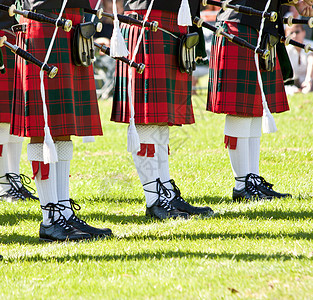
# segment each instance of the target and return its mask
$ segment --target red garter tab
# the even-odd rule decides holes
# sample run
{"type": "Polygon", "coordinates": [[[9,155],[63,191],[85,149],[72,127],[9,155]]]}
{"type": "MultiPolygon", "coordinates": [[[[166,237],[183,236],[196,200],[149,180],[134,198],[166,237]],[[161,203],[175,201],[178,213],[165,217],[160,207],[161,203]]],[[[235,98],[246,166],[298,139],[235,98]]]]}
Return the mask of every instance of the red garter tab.
{"type": "Polygon", "coordinates": [[[49,164],[44,164],[44,162],[40,162],[41,174],[41,179],[44,180],[48,179],[49,177],[49,164]]]}
{"type": "Polygon", "coordinates": [[[155,145],[153,144],[147,144],[147,157],[154,157],[155,151],[155,145]]]}
{"type": "Polygon", "coordinates": [[[137,155],[140,156],[145,156],[145,153],[146,155],[148,145],[143,143],[140,143],[140,151],[137,152],[137,155]]]}
{"type": "Polygon", "coordinates": [[[237,137],[232,137],[225,135],[224,141],[225,147],[226,149],[228,145],[229,147],[229,149],[234,150],[236,150],[237,146],[237,137]]]}
{"type": "Polygon", "coordinates": [[[39,161],[32,161],[32,167],[33,175],[32,179],[34,180],[39,171],[39,161]]]}

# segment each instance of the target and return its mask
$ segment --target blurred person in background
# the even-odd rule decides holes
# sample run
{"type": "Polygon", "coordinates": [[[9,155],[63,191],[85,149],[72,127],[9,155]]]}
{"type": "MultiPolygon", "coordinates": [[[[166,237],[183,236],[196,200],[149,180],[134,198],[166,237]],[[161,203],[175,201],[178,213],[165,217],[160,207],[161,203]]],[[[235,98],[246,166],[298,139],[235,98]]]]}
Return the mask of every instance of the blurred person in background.
{"type": "MultiPolygon", "coordinates": [[[[305,53],[304,49],[289,44],[286,48],[293,68],[294,74],[293,81],[294,79],[294,85],[289,85],[285,86],[286,92],[290,95],[301,92],[305,94],[312,91],[313,61],[313,52],[305,53]]],[[[302,24],[295,24],[292,27],[286,26],[285,32],[286,36],[291,36],[292,39],[300,43],[306,44],[311,42],[305,39],[306,33],[302,24]]]]}
{"type": "MultiPolygon", "coordinates": [[[[96,47],[96,59],[93,65],[97,92],[97,97],[105,100],[110,98],[113,96],[114,80],[115,64],[115,60],[109,56],[100,51],[96,47]]],[[[110,39],[112,35],[113,29],[113,20],[107,17],[103,17],[99,20],[103,24],[101,32],[97,32],[94,37],[96,43],[110,47],[110,39]]],[[[100,8],[101,8],[108,13],[112,13],[112,0],[101,0],[100,8]]],[[[117,0],[117,10],[119,14],[123,14],[123,0],[117,0]]],[[[97,3],[97,1],[90,0],[90,4],[93,9],[97,3]]],[[[90,20],[92,15],[87,14],[86,19],[90,20]]],[[[95,21],[99,21],[97,17],[95,17],[95,21]]]]}

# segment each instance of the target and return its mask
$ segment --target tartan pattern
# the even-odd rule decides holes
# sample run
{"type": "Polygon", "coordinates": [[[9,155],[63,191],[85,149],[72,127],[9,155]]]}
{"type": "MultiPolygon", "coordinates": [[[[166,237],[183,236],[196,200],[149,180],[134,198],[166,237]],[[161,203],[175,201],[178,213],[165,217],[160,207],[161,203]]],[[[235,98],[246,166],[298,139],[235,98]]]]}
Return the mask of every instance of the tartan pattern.
{"type": "MultiPolygon", "coordinates": [[[[179,71],[177,58],[178,48],[178,40],[170,35],[159,30],[156,33],[146,29],[137,55],[135,61],[144,63],[146,67],[142,75],[133,70],[133,77],[132,94],[135,110],[135,124],[167,123],[169,125],[177,125],[194,123],[194,119],[191,98],[191,91],[192,87],[191,76],[185,73],[184,74],[179,71]]],[[[117,62],[116,74],[116,80],[111,120],[117,122],[129,123],[130,113],[129,101],[127,92],[128,74],[128,66],[120,62],[117,62]]],[[[186,33],[186,28],[177,25],[177,14],[158,10],[152,10],[148,20],[159,21],[159,26],[179,36],[186,33]]],[[[135,46],[140,33],[141,27],[122,24],[122,32],[131,54],[134,50],[135,46]]],[[[138,14],[144,15],[146,11],[137,11],[138,14]]]]}
{"type": "MultiPolygon", "coordinates": [[[[52,136],[58,136],[75,135],[79,136],[102,135],[93,71],[93,67],[79,67],[74,65],[72,61],[71,53],[73,30],[67,33],[59,29],[51,54],[48,64],[57,66],[59,70],[57,75],[52,79],[45,75],[46,101],[48,108],[48,122],[52,136]]],[[[15,72],[16,79],[15,86],[15,92],[13,98],[13,113],[11,125],[12,134],[31,137],[44,135],[44,125],[42,99],[41,100],[40,89],[39,67],[24,61],[18,57],[15,72]]],[[[55,26],[26,19],[21,16],[20,23],[27,23],[27,33],[18,32],[17,38],[18,44],[21,48],[29,52],[41,61],[43,61],[51,39],[55,26]]],[[[72,20],[73,25],[81,23],[83,19],[83,10],[67,8],[62,17],[72,20]]]]}
{"type": "MultiPolygon", "coordinates": [[[[4,65],[6,69],[6,74],[0,74],[1,87],[0,96],[0,123],[10,123],[11,111],[11,105],[13,94],[14,67],[15,56],[10,49],[4,46],[2,49],[4,65]]],[[[0,36],[2,37],[3,35],[7,36],[8,40],[11,44],[15,44],[15,37],[7,32],[0,30],[0,36]]]]}
{"type": "MultiPolygon", "coordinates": [[[[223,113],[233,115],[256,117],[262,117],[263,111],[261,92],[257,80],[257,74],[254,57],[254,52],[248,49],[240,47],[230,42],[225,37],[213,37],[211,56],[209,67],[208,97],[207,110],[217,113],[223,113]]],[[[267,72],[261,71],[262,80],[263,80],[264,91],[269,108],[272,113],[277,113],[289,110],[287,99],[285,91],[279,62],[277,57],[276,69],[272,72],[267,72]]],[[[223,26],[226,32],[231,33],[244,39],[253,45],[257,45],[257,34],[256,30],[244,25],[231,22],[225,22],[223,26]]]]}

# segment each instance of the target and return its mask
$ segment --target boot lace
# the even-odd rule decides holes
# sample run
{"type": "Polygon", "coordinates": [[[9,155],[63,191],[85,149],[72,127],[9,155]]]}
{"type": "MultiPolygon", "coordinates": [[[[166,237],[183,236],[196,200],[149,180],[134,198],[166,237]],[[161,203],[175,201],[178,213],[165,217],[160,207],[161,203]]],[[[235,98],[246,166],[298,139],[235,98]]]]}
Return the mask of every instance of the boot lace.
{"type": "Polygon", "coordinates": [[[87,225],[87,223],[79,218],[75,215],[74,210],[79,211],[81,208],[81,206],[72,199],[71,198],[68,200],[61,200],[58,202],[68,202],[69,200],[70,204],[70,207],[64,205],[64,207],[72,210],[73,214],[72,219],[73,217],[73,220],[80,223],[84,225],[87,225]]]}
{"type": "Polygon", "coordinates": [[[170,182],[173,188],[173,192],[175,193],[175,198],[181,202],[189,205],[189,203],[188,203],[181,197],[181,193],[180,190],[173,179],[171,179],[168,181],[166,182],[170,182]]]}
{"type": "Polygon", "coordinates": [[[251,173],[250,173],[245,176],[239,177],[235,177],[235,179],[236,181],[245,182],[245,190],[252,195],[256,196],[260,196],[260,193],[257,188],[257,181],[259,176],[255,174],[251,173]]]}
{"type": "Polygon", "coordinates": [[[10,185],[11,188],[6,192],[7,194],[7,195],[24,200],[26,200],[25,199],[24,195],[20,192],[20,189],[15,177],[12,176],[12,174],[16,175],[18,178],[18,175],[14,173],[6,173],[5,175],[0,177],[0,179],[3,178],[4,178],[9,182],[0,182],[0,184],[6,185],[10,185]]]}
{"type": "Polygon", "coordinates": [[[62,215],[61,211],[65,210],[66,207],[64,205],[57,203],[58,204],[52,203],[48,203],[47,205],[43,206],[41,206],[42,209],[48,211],[49,213],[48,215],[52,222],[52,224],[57,224],[64,228],[64,229],[68,230],[72,227],[71,226],[67,224],[65,217],[62,215]],[[59,214],[59,216],[56,220],[55,215],[57,211],[59,214]]]}
{"type": "Polygon", "coordinates": [[[168,200],[164,198],[161,198],[157,201],[159,201],[159,205],[165,209],[165,210],[169,212],[175,210],[175,208],[170,204],[168,200]]]}
{"type": "MultiPolygon", "coordinates": [[[[19,174],[13,173],[7,173],[1,177],[6,177],[6,178],[11,186],[11,188],[8,192],[8,193],[24,200],[26,199],[25,195],[31,195],[35,193],[35,191],[29,184],[31,183],[31,179],[27,176],[23,174],[17,175],[19,174]]],[[[7,183],[0,183],[3,184],[9,184],[7,183]]]]}
{"type": "Polygon", "coordinates": [[[268,182],[262,177],[258,175],[251,173],[250,174],[249,173],[251,179],[252,178],[254,181],[255,185],[258,185],[263,187],[267,189],[268,190],[272,191],[273,184],[272,184],[268,182]]]}
{"type": "Polygon", "coordinates": [[[171,198],[171,194],[170,192],[161,181],[160,178],[157,178],[156,181],[149,182],[143,185],[143,186],[156,182],[156,191],[152,191],[144,189],[144,191],[148,192],[155,193],[158,195],[158,199],[157,200],[160,206],[164,208],[168,212],[176,209],[170,204],[168,199],[171,198]]]}

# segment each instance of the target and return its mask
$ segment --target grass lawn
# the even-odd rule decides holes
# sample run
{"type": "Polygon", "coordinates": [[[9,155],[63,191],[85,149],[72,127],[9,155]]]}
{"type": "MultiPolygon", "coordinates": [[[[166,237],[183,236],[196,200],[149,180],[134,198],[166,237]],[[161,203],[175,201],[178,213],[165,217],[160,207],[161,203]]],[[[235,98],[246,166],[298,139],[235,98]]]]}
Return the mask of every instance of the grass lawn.
{"type": "MultiPolygon", "coordinates": [[[[196,125],[171,129],[171,152],[170,161],[171,173],[186,200],[197,205],[210,205],[217,214],[211,218],[194,217],[189,220],[154,221],[145,217],[145,204],[143,192],[130,155],[126,150],[126,125],[116,124],[109,121],[111,102],[100,102],[102,116],[104,137],[96,137],[96,143],[83,144],[81,138],[74,138],[74,157],[71,167],[71,197],[81,204],[82,208],[78,215],[92,225],[112,228],[114,235],[112,239],[87,242],[43,243],[38,240],[39,224],[42,218],[39,204],[36,200],[11,204],[0,201],[0,253],[4,257],[0,264],[0,299],[262,299],[313,299],[313,225],[312,221],[313,179],[313,94],[290,97],[291,111],[275,116],[278,132],[274,134],[263,135],[261,139],[261,175],[270,182],[275,183],[275,190],[293,193],[293,198],[261,202],[233,203],[231,197],[234,182],[227,151],[223,146],[223,134],[224,116],[205,112],[205,96],[194,96],[196,125]]],[[[26,143],[24,143],[21,168],[22,173],[30,175],[30,168],[26,155],[26,143]]]]}

